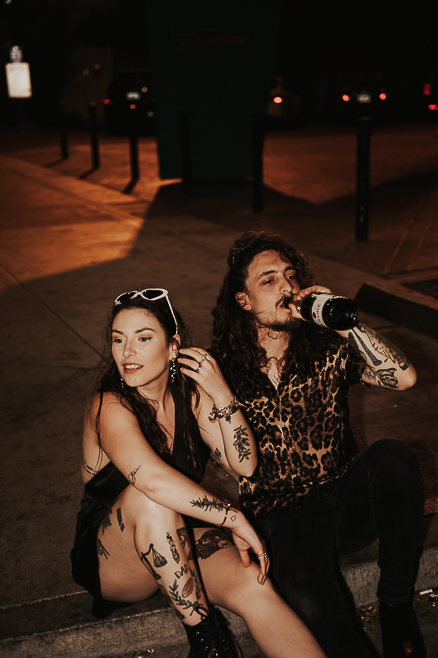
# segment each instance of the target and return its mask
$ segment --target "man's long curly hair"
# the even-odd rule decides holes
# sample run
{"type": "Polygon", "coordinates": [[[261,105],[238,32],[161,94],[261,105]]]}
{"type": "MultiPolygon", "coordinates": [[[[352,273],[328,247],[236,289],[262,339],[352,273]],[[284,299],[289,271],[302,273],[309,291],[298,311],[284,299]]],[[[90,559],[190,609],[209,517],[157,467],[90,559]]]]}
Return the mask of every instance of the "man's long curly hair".
{"type": "MultiPolygon", "coordinates": [[[[256,255],[269,250],[278,252],[281,258],[290,262],[295,269],[298,282],[302,289],[314,284],[313,274],[307,257],[296,249],[282,236],[264,231],[249,231],[239,238],[230,250],[227,261],[229,269],[212,313],[214,319],[213,324],[211,351],[220,364],[223,373],[234,392],[242,397],[250,396],[254,386],[254,373],[267,365],[267,357],[265,349],[261,347],[258,341],[258,332],[254,314],[250,311],[245,311],[236,300],[236,293],[247,292],[246,284],[249,267],[256,255]]],[[[288,372],[296,371],[302,378],[311,376],[314,371],[315,362],[326,357],[327,351],[337,343],[337,336],[311,323],[301,322],[290,333],[291,338],[281,365],[288,372]]]]}
{"type": "MultiPolygon", "coordinates": [[[[100,446],[100,417],[104,392],[111,392],[119,399],[121,404],[135,415],[142,431],[148,442],[159,456],[167,463],[172,464],[172,454],[168,446],[167,437],[157,418],[155,405],[141,394],[135,387],[129,387],[122,379],[112,354],[112,329],[115,318],[122,310],[139,309],[151,314],[157,319],[165,334],[167,345],[175,341],[175,322],[165,299],[150,301],[138,296],[119,305],[114,305],[110,313],[104,332],[104,353],[101,364],[100,374],[94,390],[98,394],[100,401],[95,423],[100,446]]],[[[193,438],[196,432],[195,421],[192,411],[193,401],[196,407],[199,402],[199,395],[192,379],[182,375],[176,361],[177,370],[174,385],[181,389],[184,400],[184,439],[192,468],[196,465],[196,450],[193,438]]],[[[177,322],[181,348],[190,347],[191,343],[189,333],[178,311],[173,308],[177,322]]]]}

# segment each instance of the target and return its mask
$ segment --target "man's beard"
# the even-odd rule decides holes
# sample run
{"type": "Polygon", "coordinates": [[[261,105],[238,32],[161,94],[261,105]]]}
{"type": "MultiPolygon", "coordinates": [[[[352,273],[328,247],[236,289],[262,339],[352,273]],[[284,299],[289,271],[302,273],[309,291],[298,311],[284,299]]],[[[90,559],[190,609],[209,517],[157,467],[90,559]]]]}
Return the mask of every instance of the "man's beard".
{"type": "Polygon", "coordinates": [[[284,320],[280,320],[276,317],[270,319],[266,317],[265,318],[256,320],[258,327],[268,329],[271,331],[278,332],[290,332],[294,331],[298,328],[300,324],[300,320],[291,317],[284,320]]]}
{"type": "Polygon", "coordinates": [[[292,318],[283,321],[275,320],[270,323],[266,325],[270,330],[278,332],[291,332],[297,329],[300,323],[299,319],[292,318]]]}

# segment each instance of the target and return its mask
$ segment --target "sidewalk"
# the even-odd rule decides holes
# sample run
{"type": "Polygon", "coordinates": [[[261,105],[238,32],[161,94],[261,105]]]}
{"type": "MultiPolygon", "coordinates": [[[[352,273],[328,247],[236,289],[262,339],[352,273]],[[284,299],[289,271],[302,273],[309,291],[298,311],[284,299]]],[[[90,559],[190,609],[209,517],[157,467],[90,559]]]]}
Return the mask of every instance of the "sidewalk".
{"type": "MultiPolygon", "coordinates": [[[[83,630],[82,636],[77,627],[59,655],[101,655],[89,652],[91,636],[97,648],[109,626],[99,634],[89,613],[87,600],[71,579],[68,559],[82,487],[78,470],[84,398],[92,380],[101,348],[101,333],[110,303],[121,291],[145,284],[166,287],[191,328],[195,344],[208,346],[211,309],[225,271],[225,257],[232,242],[247,228],[268,225],[279,229],[312,255],[319,281],[354,298],[365,283],[377,287],[394,286],[401,295],[435,312],[436,302],[400,285],[400,276],[438,278],[437,219],[438,140],[433,141],[433,127],[415,129],[422,140],[411,162],[400,144],[400,134],[380,135],[381,143],[398,145],[394,164],[387,158],[376,167],[376,185],[372,195],[372,228],[368,243],[354,243],[354,199],[348,174],[351,169],[350,136],[322,135],[323,151],[317,152],[315,135],[293,135],[282,141],[277,133],[267,143],[265,212],[260,217],[252,213],[250,183],[195,184],[191,197],[184,195],[180,182],[159,182],[153,140],[142,140],[141,181],[130,196],[120,193],[128,181],[126,145],[122,140],[102,141],[102,168],[83,181],[77,177],[89,168],[87,144],[76,145],[69,160],[51,167],[44,166],[57,160],[56,143],[0,154],[0,180],[2,204],[0,274],[4,330],[1,353],[4,371],[1,420],[3,449],[1,507],[3,514],[0,562],[2,601],[9,631],[13,618],[18,635],[22,611],[31,634],[42,628],[32,626],[28,602],[47,600],[33,607],[49,618],[63,605],[83,630]],[[285,178],[298,172],[293,152],[310,180],[317,171],[318,184],[301,185],[301,199],[285,178]],[[67,654],[80,636],[88,643],[87,653],[67,654]],[[391,198],[396,199],[396,212],[390,207],[391,198]]],[[[437,483],[437,344],[435,338],[369,313],[361,317],[391,339],[411,358],[418,370],[418,383],[412,390],[399,393],[357,387],[350,392],[352,425],[361,448],[382,437],[397,437],[407,442],[420,458],[426,485],[425,551],[417,587],[421,589],[438,586],[436,559],[438,498],[437,483]]],[[[360,605],[374,601],[375,547],[360,560],[343,566],[360,605]]],[[[110,622],[127,639],[130,624],[145,625],[143,611],[110,622]]],[[[236,482],[223,472],[219,478],[213,468],[209,476],[232,496],[237,494],[236,482]]],[[[39,642],[53,647],[69,634],[65,630],[39,642]]],[[[110,645],[116,647],[116,635],[109,637],[110,645]]]]}

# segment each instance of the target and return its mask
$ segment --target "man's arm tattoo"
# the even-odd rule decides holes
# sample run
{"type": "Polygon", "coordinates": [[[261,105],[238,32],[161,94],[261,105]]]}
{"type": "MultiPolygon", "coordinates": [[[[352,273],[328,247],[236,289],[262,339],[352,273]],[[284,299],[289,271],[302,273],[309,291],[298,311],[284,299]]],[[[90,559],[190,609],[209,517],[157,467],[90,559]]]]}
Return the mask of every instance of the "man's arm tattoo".
{"type": "Polygon", "coordinates": [[[363,357],[368,357],[370,360],[373,366],[377,366],[382,363],[369,349],[364,342],[359,336],[355,334],[356,327],[348,333],[347,339],[353,349],[363,357]]]}
{"type": "Polygon", "coordinates": [[[396,376],[396,368],[393,368],[374,370],[368,366],[363,373],[363,378],[369,383],[377,383],[379,386],[389,388],[397,388],[399,382],[396,376]]]}
{"type": "Polygon", "coordinates": [[[239,462],[240,464],[244,459],[249,460],[251,454],[249,438],[248,437],[248,431],[240,425],[239,427],[234,429],[234,439],[233,446],[237,449],[239,462]]]}
{"type": "Polygon", "coordinates": [[[214,453],[216,457],[220,460],[222,455],[221,454],[221,453],[218,448],[216,448],[214,453]]]}
{"type": "Polygon", "coordinates": [[[132,471],[131,472],[128,477],[129,482],[134,486],[136,483],[136,475],[139,470],[141,467],[141,465],[140,464],[137,468],[132,471]]]}
{"type": "MultiPolygon", "coordinates": [[[[367,336],[370,343],[375,351],[386,359],[390,361],[400,368],[403,371],[408,369],[410,365],[409,361],[403,353],[385,337],[378,334],[368,327],[359,324],[355,329],[367,336]]],[[[380,365],[381,362],[376,364],[372,365],[380,365]]]]}

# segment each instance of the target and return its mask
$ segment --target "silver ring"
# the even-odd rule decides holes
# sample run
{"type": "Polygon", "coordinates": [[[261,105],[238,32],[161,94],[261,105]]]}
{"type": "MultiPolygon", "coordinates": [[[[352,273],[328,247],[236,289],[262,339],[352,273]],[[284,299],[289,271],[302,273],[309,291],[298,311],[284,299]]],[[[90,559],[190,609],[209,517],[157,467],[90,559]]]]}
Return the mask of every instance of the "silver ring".
{"type": "Polygon", "coordinates": [[[296,309],[299,313],[301,310],[301,306],[296,306],[296,309]]]}
{"type": "Polygon", "coordinates": [[[198,368],[197,368],[195,372],[197,372],[197,373],[201,370],[203,363],[204,362],[199,362],[198,368]]]}

